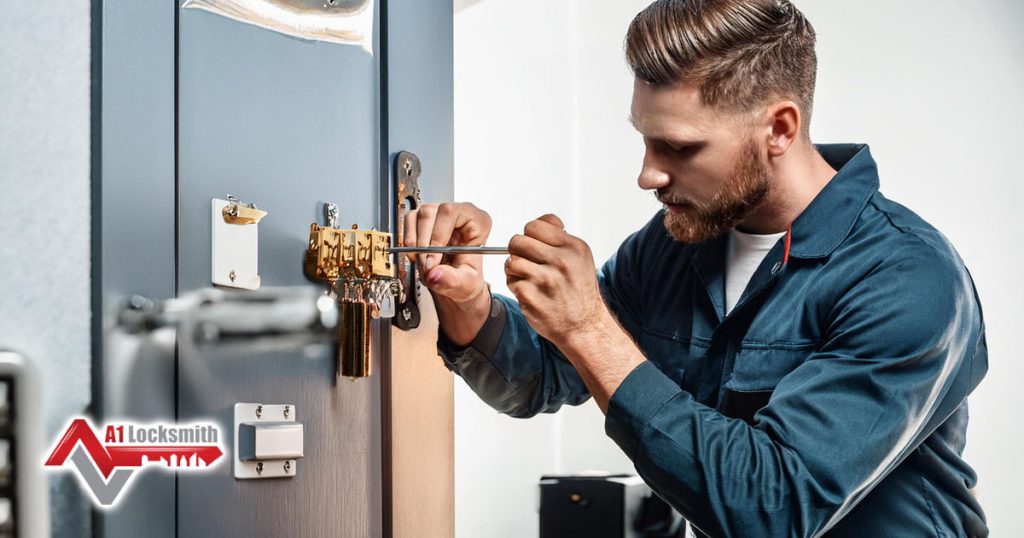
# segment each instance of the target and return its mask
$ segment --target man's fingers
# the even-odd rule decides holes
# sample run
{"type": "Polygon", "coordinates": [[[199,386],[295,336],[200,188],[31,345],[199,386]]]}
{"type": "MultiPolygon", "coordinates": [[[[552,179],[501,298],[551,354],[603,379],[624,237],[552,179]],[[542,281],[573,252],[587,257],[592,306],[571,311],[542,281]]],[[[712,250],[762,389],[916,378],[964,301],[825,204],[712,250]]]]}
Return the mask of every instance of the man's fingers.
{"type": "Polygon", "coordinates": [[[508,283],[517,280],[528,281],[535,286],[542,289],[550,289],[559,278],[553,269],[549,266],[538,264],[530,260],[516,256],[510,256],[504,266],[508,283]]]}
{"type": "Polygon", "coordinates": [[[539,292],[537,285],[529,280],[512,277],[508,277],[507,286],[509,290],[516,298],[520,305],[522,314],[530,326],[536,330],[539,325],[529,299],[537,296],[539,292]]]}
{"type": "Polygon", "coordinates": [[[514,235],[509,243],[509,255],[525,258],[539,264],[556,264],[559,259],[560,254],[556,248],[540,240],[524,235],[514,235]]]}
{"type": "Polygon", "coordinates": [[[509,290],[518,300],[520,300],[525,288],[531,285],[529,281],[524,279],[512,276],[506,276],[506,285],[509,290]]]}
{"type": "Polygon", "coordinates": [[[549,245],[558,247],[565,244],[567,236],[558,217],[549,214],[527,223],[524,228],[524,235],[538,240],[549,245]]]}
{"type": "MultiPolygon", "coordinates": [[[[404,216],[402,232],[402,242],[401,246],[408,247],[416,246],[417,242],[417,223],[419,216],[419,209],[408,211],[404,216]]],[[[421,256],[414,254],[405,254],[406,258],[411,262],[419,262],[418,267],[422,276],[426,276],[422,271],[423,266],[421,256]]]]}
{"type": "Polygon", "coordinates": [[[565,226],[559,217],[553,214],[544,214],[536,220],[544,221],[564,231],[565,226]]]}
{"type": "Polygon", "coordinates": [[[418,210],[413,210],[406,213],[404,217],[402,232],[402,246],[407,247],[415,246],[417,234],[416,231],[416,223],[418,212],[418,210]]]}
{"type": "Polygon", "coordinates": [[[528,259],[512,255],[510,255],[504,265],[506,275],[526,279],[539,273],[540,271],[540,265],[528,259]]]}
{"type": "MultiPolygon", "coordinates": [[[[460,245],[484,245],[490,226],[490,218],[488,214],[468,203],[443,203],[424,205],[407,213],[404,218],[402,246],[417,247],[460,245]]],[[[447,261],[454,265],[469,263],[480,265],[479,255],[456,255],[446,259],[440,254],[423,254],[414,255],[424,275],[432,268],[447,261]]]]}
{"type": "MultiPolygon", "coordinates": [[[[447,257],[448,264],[454,266],[459,266],[465,264],[469,264],[475,266],[478,270],[482,268],[483,262],[483,256],[478,254],[449,254],[447,257]]],[[[448,244],[453,245],[465,245],[469,244],[464,239],[460,228],[456,227],[452,234],[448,244]]]]}
{"type": "Polygon", "coordinates": [[[435,245],[444,246],[449,244],[452,238],[461,235],[457,231],[465,226],[473,218],[460,205],[456,204],[445,203],[438,206],[434,227],[430,240],[430,245],[435,245]]]}
{"type": "MultiPolygon", "coordinates": [[[[437,206],[431,205],[425,205],[417,210],[416,229],[416,240],[414,246],[425,247],[430,245],[430,239],[433,233],[434,228],[437,215],[437,206]]],[[[441,255],[437,254],[418,254],[417,260],[423,268],[425,272],[428,271],[440,261],[441,255]]],[[[450,229],[448,233],[450,236],[450,229]]]]}
{"type": "MultiPolygon", "coordinates": [[[[439,205],[436,214],[428,245],[433,246],[446,246],[452,244],[463,244],[460,230],[468,224],[473,218],[461,205],[457,204],[444,203],[439,205]]],[[[453,256],[452,262],[457,261],[453,256]]]]}

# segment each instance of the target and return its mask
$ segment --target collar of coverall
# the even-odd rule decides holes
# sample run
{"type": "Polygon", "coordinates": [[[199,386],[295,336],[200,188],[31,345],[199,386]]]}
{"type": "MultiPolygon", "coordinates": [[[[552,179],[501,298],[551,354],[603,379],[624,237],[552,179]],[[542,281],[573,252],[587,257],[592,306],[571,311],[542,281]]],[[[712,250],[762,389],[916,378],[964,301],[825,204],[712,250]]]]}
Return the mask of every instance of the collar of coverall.
{"type": "Polygon", "coordinates": [[[849,234],[862,210],[870,198],[879,188],[877,166],[866,144],[824,144],[815,146],[826,161],[838,172],[793,223],[787,236],[788,257],[810,259],[827,257],[849,234]]]}

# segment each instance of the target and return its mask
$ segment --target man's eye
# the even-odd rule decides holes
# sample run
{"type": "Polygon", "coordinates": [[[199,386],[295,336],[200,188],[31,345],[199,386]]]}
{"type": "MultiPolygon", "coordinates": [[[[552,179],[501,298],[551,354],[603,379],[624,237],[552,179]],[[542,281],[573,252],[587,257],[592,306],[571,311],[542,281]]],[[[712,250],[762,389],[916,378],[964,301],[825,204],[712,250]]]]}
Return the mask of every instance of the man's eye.
{"type": "Polygon", "coordinates": [[[664,140],[652,140],[647,143],[652,144],[661,152],[665,154],[670,154],[675,156],[688,157],[692,156],[700,150],[703,144],[699,143],[695,144],[687,143],[675,143],[664,140]]]}

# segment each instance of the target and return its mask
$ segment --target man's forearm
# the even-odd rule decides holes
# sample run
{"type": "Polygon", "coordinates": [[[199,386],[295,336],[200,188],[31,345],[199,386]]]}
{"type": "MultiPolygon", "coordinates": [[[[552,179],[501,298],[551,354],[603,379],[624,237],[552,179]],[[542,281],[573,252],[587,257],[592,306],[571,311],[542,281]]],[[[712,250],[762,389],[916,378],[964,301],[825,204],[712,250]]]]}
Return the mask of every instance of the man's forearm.
{"type": "MultiPolygon", "coordinates": [[[[609,401],[621,383],[637,366],[647,360],[629,335],[609,311],[605,310],[600,318],[578,330],[574,330],[559,342],[552,342],[571,363],[602,411],[606,413],[609,401]]],[[[475,339],[490,315],[492,297],[487,287],[470,301],[458,303],[437,294],[433,294],[440,327],[449,341],[458,347],[466,347],[475,339]]]]}
{"type": "Polygon", "coordinates": [[[638,366],[647,360],[628,334],[611,314],[608,314],[583,330],[576,331],[560,344],[559,348],[577,370],[602,412],[606,413],[610,399],[626,377],[638,366]]]}
{"type": "Polygon", "coordinates": [[[457,346],[464,347],[470,344],[479,332],[487,319],[491,308],[491,295],[488,287],[484,286],[482,290],[470,301],[458,303],[438,294],[432,294],[438,316],[440,328],[451,342],[457,346]]]}

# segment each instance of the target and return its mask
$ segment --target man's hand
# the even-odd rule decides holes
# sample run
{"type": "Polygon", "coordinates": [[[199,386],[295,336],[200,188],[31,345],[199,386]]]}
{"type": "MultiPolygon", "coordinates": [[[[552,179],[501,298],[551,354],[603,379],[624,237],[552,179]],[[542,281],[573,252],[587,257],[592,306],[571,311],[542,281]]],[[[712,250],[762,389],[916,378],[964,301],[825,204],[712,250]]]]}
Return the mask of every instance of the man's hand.
{"type": "Polygon", "coordinates": [[[609,311],[600,293],[592,254],[588,245],[580,239],[566,233],[560,219],[553,215],[545,215],[525,225],[524,234],[514,236],[509,244],[510,256],[505,266],[508,287],[515,294],[522,312],[533,329],[558,347],[578,371],[603,412],[607,412],[607,406],[614,392],[629,373],[646,359],[609,311]]]}
{"type": "Polygon", "coordinates": [[[598,326],[600,321],[610,317],[599,290],[592,253],[589,247],[584,241],[565,232],[562,221],[555,215],[548,214],[526,224],[523,235],[514,235],[509,244],[510,255],[505,266],[508,287],[515,295],[528,322],[542,336],[559,346],[568,338],[598,326]]]}
{"type": "MultiPolygon", "coordinates": [[[[442,254],[419,254],[417,258],[421,279],[433,296],[441,328],[453,343],[462,346],[468,345],[480,330],[490,310],[490,295],[483,277],[482,256],[462,254],[450,256],[442,262],[442,254]]],[[[486,212],[469,203],[444,203],[424,205],[405,214],[402,246],[476,246],[485,244],[491,229],[491,218],[486,212]]]]}

